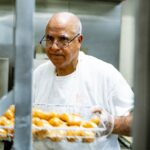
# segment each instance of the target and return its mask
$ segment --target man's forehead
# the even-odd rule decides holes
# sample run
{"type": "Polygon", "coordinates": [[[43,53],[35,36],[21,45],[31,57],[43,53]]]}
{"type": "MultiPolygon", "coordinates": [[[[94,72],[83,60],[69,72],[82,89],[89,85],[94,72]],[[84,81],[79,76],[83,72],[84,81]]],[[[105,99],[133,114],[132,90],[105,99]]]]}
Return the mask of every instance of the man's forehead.
{"type": "Polygon", "coordinates": [[[57,20],[59,21],[55,20],[54,21],[52,20],[50,21],[49,22],[47,26],[48,28],[53,29],[65,30],[66,29],[72,29],[73,27],[74,26],[70,23],[72,22],[63,21],[57,20]]]}
{"type": "Polygon", "coordinates": [[[46,31],[47,32],[53,33],[56,34],[54,33],[62,35],[67,35],[74,34],[75,31],[73,30],[75,29],[69,26],[59,26],[55,25],[57,26],[53,25],[49,25],[51,26],[47,26],[46,31]]]}
{"type": "Polygon", "coordinates": [[[67,16],[63,18],[62,17],[61,15],[57,15],[59,16],[55,15],[57,16],[51,18],[47,25],[47,29],[50,30],[58,30],[58,31],[62,30],[70,32],[73,32],[74,31],[76,27],[76,23],[74,21],[73,17],[67,16]]]}

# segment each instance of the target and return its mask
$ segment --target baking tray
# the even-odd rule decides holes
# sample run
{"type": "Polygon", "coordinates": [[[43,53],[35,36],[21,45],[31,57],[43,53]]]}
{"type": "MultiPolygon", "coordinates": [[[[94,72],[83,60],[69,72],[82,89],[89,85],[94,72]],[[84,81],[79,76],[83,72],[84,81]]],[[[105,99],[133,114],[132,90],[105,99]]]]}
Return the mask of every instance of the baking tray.
{"type": "MultiPolygon", "coordinates": [[[[52,142],[60,142],[64,141],[71,142],[80,142],[89,143],[93,142],[99,138],[104,137],[106,128],[105,124],[102,121],[100,117],[100,123],[98,124],[95,122],[91,121],[91,118],[94,118],[95,114],[91,113],[91,106],[84,106],[60,105],[55,105],[39,104],[35,104],[33,105],[32,114],[33,118],[32,119],[32,130],[33,140],[48,140],[52,142]],[[61,120],[63,115],[65,116],[66,114],[75,118],[75,122],[69,120],[67,121],[63,118],[65,120],[61,120]],[[57,118],[64,122],[61,125],[57,124],[57,118]],[[44,125],[42,125],[42,122],[44,122],[44,125]],[[52,116],[48,115],[53,115],[53,118],[52,116]],[[49,117],[51,118],[47,118],[47,116],[49,117]],[[40,115],[43,114],[45,115],[40,115]],[[93,125],[94,122],[94,127],[93,125]]],[[[0,125],[0,130],[6,130],[8,134],[2,134],[0,131],[0,140],[13,140],[14,134],[14,126],[12,125],[8,126],[4,126],[0,125]]]]}

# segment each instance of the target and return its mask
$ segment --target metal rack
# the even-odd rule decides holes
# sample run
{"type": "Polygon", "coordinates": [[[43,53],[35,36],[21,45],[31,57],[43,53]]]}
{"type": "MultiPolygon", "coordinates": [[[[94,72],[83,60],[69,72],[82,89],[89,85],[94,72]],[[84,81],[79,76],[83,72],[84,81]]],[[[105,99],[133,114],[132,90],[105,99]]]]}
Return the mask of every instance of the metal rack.
{"type": "Polygon", "coordinates": [[[6,95],[1,98],[0,105],[0,115],[4,113],[7,108],[12,104],[15,104],[16,109],[15,120],[15,133],[13,149],[18,150],[31,150],[32,148],[31,123],[31,113],[32,85],[32,71],[33,49],[33,14],[34,10],[35,2],[34,0],[25,0],[27,1],[22,0],[18,0],[16,1],[15,14],[15,23],[14,38],[15,40],[13,44],[14,44],[15,57],[15,81],[13,90],[11,91],[6,95]],[[23,106],[26,109],[22,109],[23,106]]]}
{"type": "MultiPolygon", "coordinates": [[[[10,104],[16,104],[16,109],[15,136],[13,149],[18,150],[32,150],[32,145],[31,147],[32,142],[31,129],[31,92],[32,68],[33,46],[33,22],[34,0],[16,0],[16,18],[14,34],[15,35],[14,48],[16,54],[15,69],[15,85],[13,90],[8,93],[8,94],[1,98],[0,103],[0,115],[4,113],[4,111],[8,108],[10,104]],[[22,107],[27,108],[22,110],[22,107]]],[[[149,16],[150,4],[149,0],[135,0],[137,3],[137,10],[138,14],[136,19],[137,27],[137,37],[136,41],[137,41],[136,53],[135,84],[135,89],[136,101],[135,105],[134,128],[134,140],[133,149],[140,150],[144,150],[150,149],[150,145],[149,141],[150,133],[149,127],[150,123],[149,117],[148,115],[150,111],[149,106],[149,73],[150,75],[149,68],[149,16]]]]}

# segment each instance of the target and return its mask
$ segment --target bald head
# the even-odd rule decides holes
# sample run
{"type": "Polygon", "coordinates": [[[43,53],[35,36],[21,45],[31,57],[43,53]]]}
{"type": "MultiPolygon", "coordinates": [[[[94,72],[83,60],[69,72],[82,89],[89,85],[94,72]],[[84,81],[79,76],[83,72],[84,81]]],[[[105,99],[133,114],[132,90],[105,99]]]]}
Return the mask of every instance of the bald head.
{"type": "Polygon", "coordinates": [[[71,30],[69,31],[75,34],[80,33],[81,35],[82,30],[82,26],[80,20],[77,16],[72,13],[66,12],[59,12],[61,13],[57,13],[52,16],[48,23],[46,28],[50,28],[56,30],[61,28],[62,29],[71,30]]]}

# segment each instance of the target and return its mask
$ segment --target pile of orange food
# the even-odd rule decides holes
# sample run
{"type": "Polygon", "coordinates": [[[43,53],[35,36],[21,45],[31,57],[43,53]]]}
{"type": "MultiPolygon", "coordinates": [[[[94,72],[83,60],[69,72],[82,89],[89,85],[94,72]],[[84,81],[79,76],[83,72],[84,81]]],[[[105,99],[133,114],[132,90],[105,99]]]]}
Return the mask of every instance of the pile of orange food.
{"type": "MultiPolygon", "coordinates": [[[[81,138],[82,142],[93,142],[95,139],[95,132],[91,130],[83,130],[86,129],[95,128],[99,126],[100,124],[100,119],[96,115],[92,116],[92,118],[88,120],[84,119],[80,114],[70,113],[65,113],[47,112],[42,110],[38,108],[33,108],[32,113],[32,133],[34,138],[39,139],[49,139],[56,142],[60,141],[65,138],[66,139],[70,142],[74,142],[81,138]],[[63,129],[68,129],[66,130],[63,129]]],[[[9,136],[7,135],[11,135],[13,138],[14,131],[13,126],[14,128],[14,117],[15,109],[13,105],[11,105],[7,111],[0,118],[0,126],[4,127],[0,129],[0,138],[5,138],[9,136]],[[13,128],[7,128],[7,126],[11,126],[13,128]]]]}

